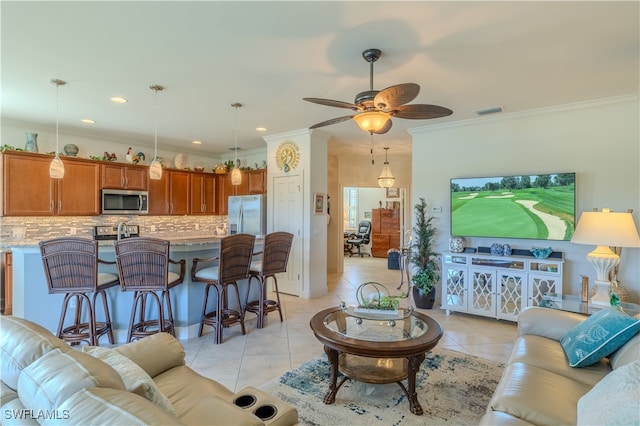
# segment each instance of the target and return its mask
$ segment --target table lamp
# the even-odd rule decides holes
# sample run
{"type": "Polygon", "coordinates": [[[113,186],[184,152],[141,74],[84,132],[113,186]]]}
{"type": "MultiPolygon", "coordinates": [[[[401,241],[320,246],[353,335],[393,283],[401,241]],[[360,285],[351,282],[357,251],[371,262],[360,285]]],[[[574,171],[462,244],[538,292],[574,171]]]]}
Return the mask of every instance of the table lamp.
{"type": "Polygon", "coordinates": [[[581,215],[572,238],[571,242],[580,244],[597,245],[596,249],[586,255],[587,260],[596,268],[596,277],[594,285],[597,291],[592,297],[590,303],[594,305],[610,305],[610,297],[611,283],[609,279],[609,271],[619,263],[621,257],[611,250],[610,246],[619,247],[640,247],[640,239],[631,213],[618,213],[612,212],[606,209],[602,211],[584,212],[581,215]]]}

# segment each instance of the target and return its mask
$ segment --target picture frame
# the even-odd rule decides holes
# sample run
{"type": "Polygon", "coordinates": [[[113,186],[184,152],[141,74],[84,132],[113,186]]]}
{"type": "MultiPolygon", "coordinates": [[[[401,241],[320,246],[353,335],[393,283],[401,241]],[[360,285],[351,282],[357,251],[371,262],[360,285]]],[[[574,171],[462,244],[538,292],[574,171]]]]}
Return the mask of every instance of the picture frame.
{"type": "Polygon", "coordinates": [[[400,202],[398,201],[387,201],[386,204],[386,208],[389,209],[399,209],[400,207],[400,202]]]}
{"type": "Polygon", "coordinates": [[[386,188],[386,198],[399,198],[400,196],[399,192],[399,188],[395,187],[390,187],[392,188],[386,188]]]}
{"type": "Polygon", "coordinates": [[[325,214],[326,199],[326,194],[320,193],[314,193],[314,214],[319,215],[325,214]]]}

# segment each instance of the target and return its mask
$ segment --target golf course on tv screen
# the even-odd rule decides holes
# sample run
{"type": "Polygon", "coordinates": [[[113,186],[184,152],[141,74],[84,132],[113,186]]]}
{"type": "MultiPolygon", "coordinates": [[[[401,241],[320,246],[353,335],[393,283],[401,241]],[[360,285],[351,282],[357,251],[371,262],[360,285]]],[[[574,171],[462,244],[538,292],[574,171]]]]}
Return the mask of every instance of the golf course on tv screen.
{"type": "Polygon", "coordinates": [[[484,178],[461,178],[451,179],[451,235],[473,237],[492,237],[555,240],[571,240],[575,226],[575,173],[488,177],[484,178]]]}

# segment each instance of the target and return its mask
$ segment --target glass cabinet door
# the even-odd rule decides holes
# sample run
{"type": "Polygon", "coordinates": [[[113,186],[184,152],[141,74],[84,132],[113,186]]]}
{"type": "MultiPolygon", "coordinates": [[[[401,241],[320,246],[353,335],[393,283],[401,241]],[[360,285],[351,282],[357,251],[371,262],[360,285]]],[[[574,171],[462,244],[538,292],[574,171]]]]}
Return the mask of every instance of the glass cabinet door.
{"type": "Polygon", "coordinates": [[[470,281],[471,288],[470,301],[469,312],[482,315],[493,316],[495,315],[496,292],[495,291],[495,271],[477,270],[470,269],[470,281]]]}
{"type": "Polygon", "coordinates": [[[498,306],[497,316],[500,318],[512,320],[516,321],[523,307],[525,284],[526,286],[525,277],[523,274],[513,273],[505,273],[501,272],[499,275],[500,284],[499,289],[499,294],[497,298],[498,306]]]}
{"type": "Polygon", "coordinates": [[[443,291],[442,304],[442,308],[458,311],[467,312],[466,268],[446,267],[445,270],[443,291]]]}

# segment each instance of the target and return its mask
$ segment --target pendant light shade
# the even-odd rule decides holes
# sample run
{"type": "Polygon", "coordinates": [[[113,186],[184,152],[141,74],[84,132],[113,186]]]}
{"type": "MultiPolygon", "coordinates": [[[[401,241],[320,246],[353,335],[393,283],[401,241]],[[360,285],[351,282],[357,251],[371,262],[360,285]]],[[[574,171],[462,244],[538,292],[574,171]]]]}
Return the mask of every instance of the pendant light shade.
{"type": "Polygon", "coordinates": [[[389,188],[393,186],[395,179],[390,169],[387,157],[389,147],[385,147],[385,160],[383,168],[381,174],[378,178],[378,183],[380,187],[385,188],[389,188]]]}
{"type": "Polygon", "coordinates": [[[164,90],[164,87],[160,85],[152,85],[148,87],[155,92],[155,107],[154,105],[155,113],[154,140],[154,156],[149,169],[149,175],[150,179],[155,180],[160,180],[162,177],[162,165],[157,155],[157,137],[158,109],[158,91],[164,90]]]}
{"type": "Polygon", "coordinates": [[[240,168],[238,166],[238,155],[237,157],[238,143],[237,131],[238,123],[238,109],[243,105],[237,102],[230,105],[235,108],[236,112],[235,123],[235,132],[234,130],[235,138],[235,152],[234,167],[231,173],[231,181],[232,185],[236,186],[241,184],[242,180],[242,176],[240,168]]]}
{"type": "Polygon", "coordinates": [[[49,173],[50,177],[56,179],[60,179],[64,177],[65,172],[64,165],[62,161],[59,157],[59,87],[66,84],[66,82],[62,80],[58,79],[52,79],[50,82],[56,86],[56,146],[54,159],[50,163],[49,173]]]}

